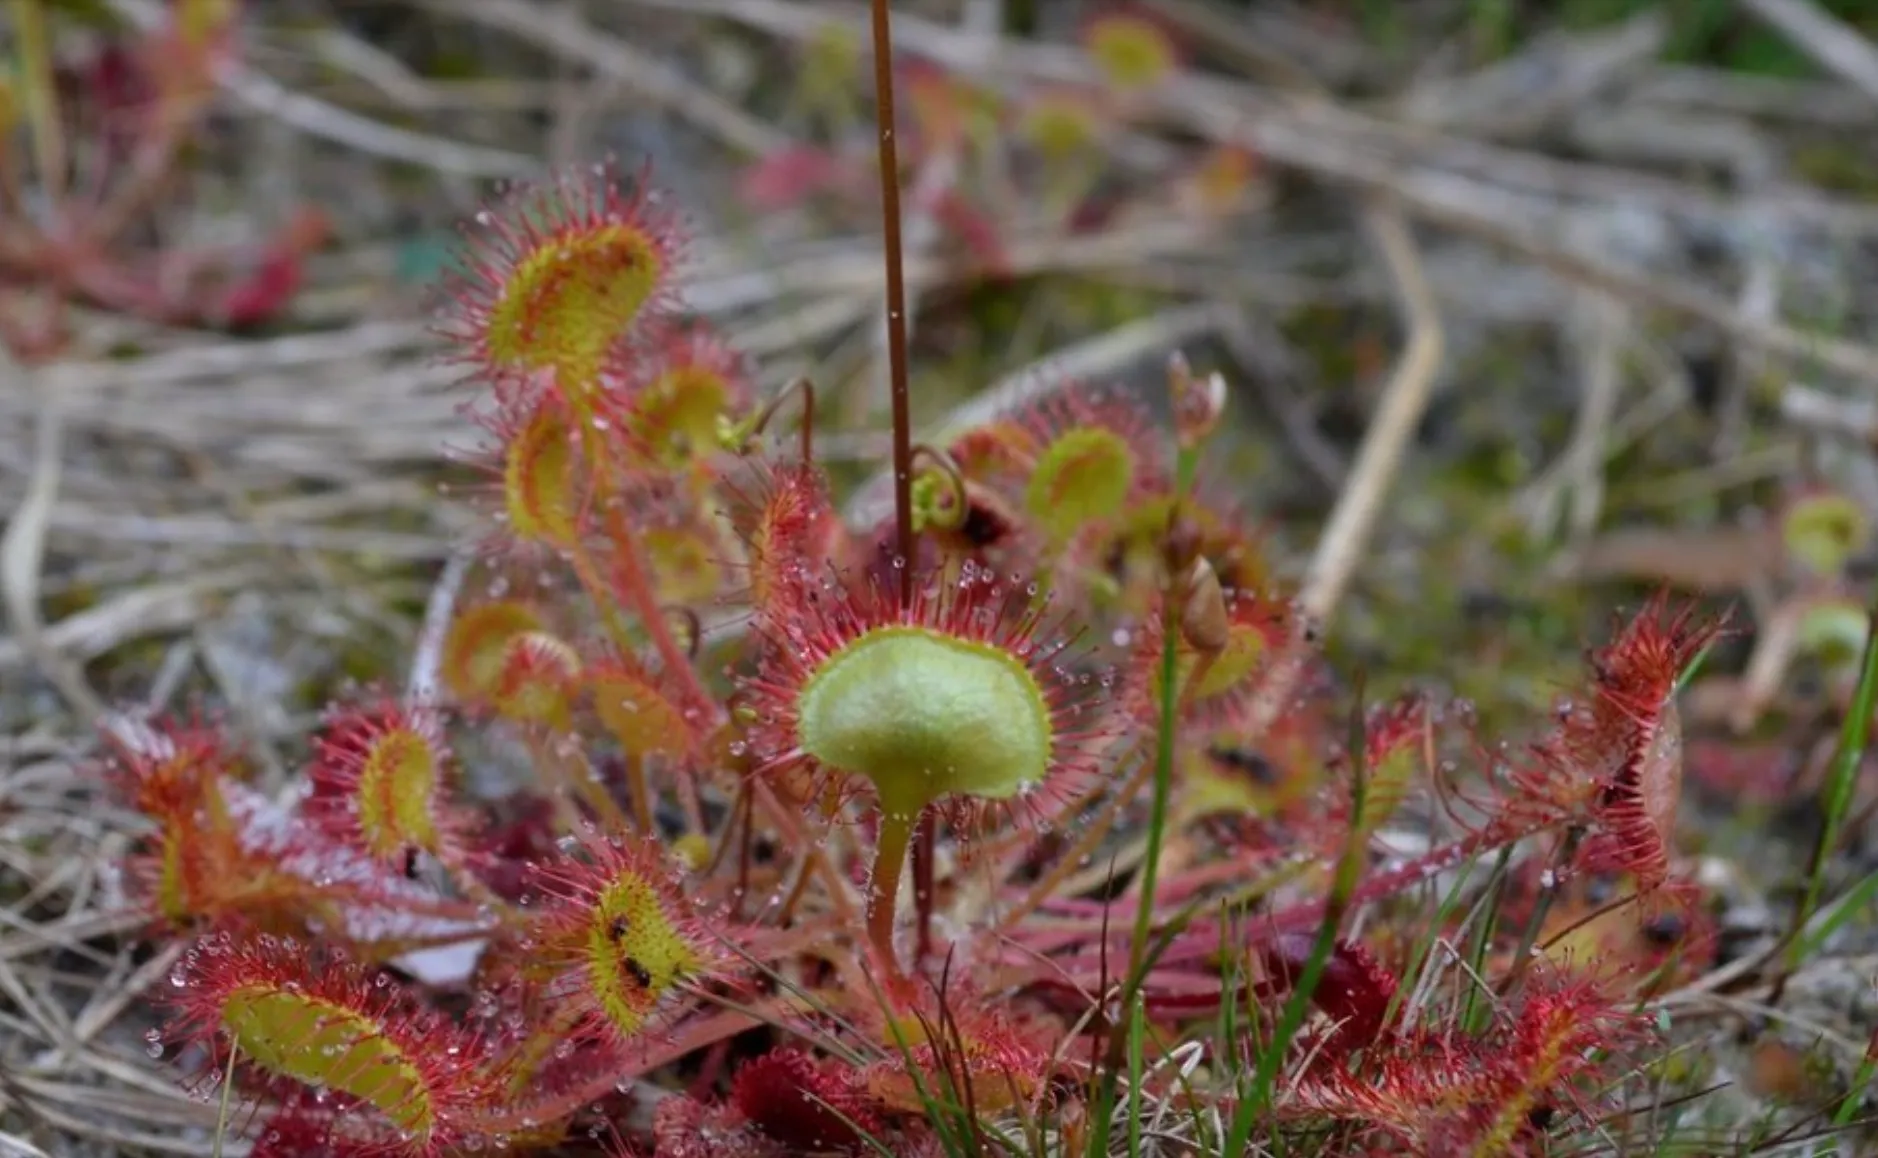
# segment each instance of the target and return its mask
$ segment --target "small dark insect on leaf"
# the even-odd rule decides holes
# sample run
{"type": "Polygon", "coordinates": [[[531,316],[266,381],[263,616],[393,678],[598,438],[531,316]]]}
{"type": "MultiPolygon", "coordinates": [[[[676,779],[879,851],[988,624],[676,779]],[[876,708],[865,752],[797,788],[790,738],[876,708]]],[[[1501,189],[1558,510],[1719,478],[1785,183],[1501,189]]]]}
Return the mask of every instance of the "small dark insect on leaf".
{"type": "Polygon", "coordinates": [[[1666,913],[1654,917],[1644,924],[1642,931],[1646,939],[1653,947],[1666,948],[1674,946],[1683,939],[1687,931],[1685,922],[1681,915],[1673,913],[1666,913]]]}
{"type": "Polygon", "coordinates": [[[648,970],[633,957],[629,956],[622,961],[623,967],[638,988],[645,989],[650,988],[653,982],[652,976],[648,970]]]}
{"type": "Polygon", "coordinates": [[[1556,1110],[1552,1105],[1540,1104],[1532,1108],[1527,1115],[1527,1123],[1533,1130],[1544,1131],[1548,1129],[1556,1118],[1556,1110]]]}
{"type": "Polygon", "coordinates": [[[1010,521],[987,504],[975,503],[969,505],[960,528],[961,535],[973,546],[982,548],[995,545],[1010,535],[1012,528],[1010,521]]]}
{"type": "Polygon", "coordinates": [[[411,880],[417,879],[420,865],[420,852],[415,846],[409,846],[405,851],[403,869],[403,874],[406,879],[411,880]]]}
{"type": "Polygon", "coordinates": [[[1103,572],[1110,578],[1119,581],[1124,577],[1127,568],[1128,545],[1125,539],[1117,538],[1106,550],[1102,563],[1103,572]]]}
{"type": "MultiPolygon", "coordinates": [[[[651,987],[653,979],[649,971],[634,957],[627,955],[622,959],[622,966],[628,975],[639,988],[644,989],[651,987]]],[[[617,944],[623,940],[631,928],[630,922],[625,915],[617,915],[609,921],[607,931],[609,939],[617,944]]]]}
{"type": "Polygon", "coordinates": [[[1210,745],[1206,752],[1209,759],[1224,769],[1243,774],[1261,785],[1273,785],[1278,778],[1276,769],[1266,757],[1254,750],[1224,743],[1210,745]]]}

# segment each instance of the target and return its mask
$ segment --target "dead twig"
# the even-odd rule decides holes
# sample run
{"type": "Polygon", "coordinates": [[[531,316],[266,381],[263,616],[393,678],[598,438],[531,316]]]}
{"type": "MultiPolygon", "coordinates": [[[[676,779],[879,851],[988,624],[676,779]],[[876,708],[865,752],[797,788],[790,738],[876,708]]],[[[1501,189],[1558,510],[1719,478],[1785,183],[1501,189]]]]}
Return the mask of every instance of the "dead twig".
{"type": "Polygon", "coordinates": [[[1397,206],[1381,201],[1366,211],[1366,221],[1375,235],[1397,289],[1408,341],[1387,384],[1341,495],[1324,528],[1301,589],[1299,604],[1307,616],[1320,625],[1327,621],[1348,584],[1401,462],[1401,457],[1425,411],[1442,358],[1444,342],[1442,324],[1406,222],[1397,206]]]}
{"type": "MultiPolygon", "coordinates": [[[[11,515],[4,536],[0,538],[0,590],[16,639],[15,648],[29,659],[86,722],[95,722],[103,717],[107,708],[78,670],[61,655],[56,642],[46,632],[39,612],[39,594],[46,536],[60,481],[62,430],[61,417],[54,398],[40,392],[32,477],[25,497],[11,515]]],[[[18,380],[25,372],[16,364],[11,364],[12,388],[32,395],[37,389],[36,382],[18,380]]],[[[0,655],[4,655],[5,640],[0,640],[0,655]]]]}
{"type": "Polygon", "coordinates": [[[470,549],[460,549],[451,555],[432,589],[413,656],[405,696],[410,702],[434,702],[439,691],[438,676],[447,635],[463,585],[476,559],[476,553],[470,549]]]}
{"type": "Polygon", "coordinates": [[[1829,71],[1854,86],[1873,100],[1878,102],[1878,50],[1855,29],[1808,0],[1744,0],[1742,7],[1780,33],[1829,71]]]}
{"type": "Polygon", "coordinates": [[[1865,397],[1845,397],[1805,383],[1792,383],[1782,392],[1779,411],[1786,421],[1807,430],[1841,435],[1878,445],[1878,401],[1865,397]]]}
{"type": "Polygon", "coordinates": [[[688,120],[741,153],[759,157],[787,146],[791,140],[784,134],[660,60],[580,18],[575,7],[549,6],[517,0],[416,0],[422,6],[494,28],[584,64],[684,120],[688,120]]]}
{"type": "Polygon", "coordinates": [[[1556,530],[1562,511],[1570,540],[1581,543],[1595,528],[1603,501],[1603,471],[1622,383],[1622,357],[1627,341],[1626,327],[1619,304],[1604,295],[1588,292],[1578,295],[1577,325],[1568,329],[1567,340],[1579,363],[1582,396],[1568,445],[1554,465],[1539,475],[1515,501],[1534,537],[1546,538],[1556,530]]]}
{"type": "MultiPolygon", "coordinates": [[[[535,172],[541,166],[531,157],[505,150],[465,144],[379,122],[287,88],[262,73],[238,62],[228,60],[219,67],[216,79],[222,89],[255,112],[273,118],[301,132],[375,156],[409,163],[456,175],[480,177],[520,177],[535,172]]],[[[132,24],[145,29],[159,27],[165,18],[163,6],[150,0],[108,0],[112,10],[132,24]]]]}
{"type": "MultiPolygon", "coordinates": [[[[183,629],[195,623],[205,613],[207,598],[266,580],[270,569],[248,564],[195,575],[175,582],[154,584],[127,591],[45,627],[39,640],[55,655],[68,655],[82,661],[92,660],[131,640],[183,629]]],[[[21,666],[36,659],[24,637],[17,639],[0,638],[0,671],[21,666]]]]}

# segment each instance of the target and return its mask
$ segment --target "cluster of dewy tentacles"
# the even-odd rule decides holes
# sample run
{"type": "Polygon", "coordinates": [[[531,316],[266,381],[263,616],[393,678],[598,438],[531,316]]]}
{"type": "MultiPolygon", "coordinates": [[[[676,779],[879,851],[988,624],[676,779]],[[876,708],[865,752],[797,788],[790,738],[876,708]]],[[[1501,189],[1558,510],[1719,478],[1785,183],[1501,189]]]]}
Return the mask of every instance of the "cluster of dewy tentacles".
{"type": "MultiPolygon", "coordinates": [[[[813,389],[799,383],[758,404],[741,359],[680,303],[680,232],[655,195],[603,167],[518,190],[478,217],[442,330],[474,372],[494,530],[480,581],[457,609],[442,648],[443,703],[367,694],[334,706],[296,791],[283,801],[258,789],[230,740],[206,722],[120,730],[112,776],[120,798],[152,822],[126,872],[133,896],[186,950],[163,996],[178,1012],[168,1036],[212,1077],[231,1074],[258,1113],[257,1154],[441,1154],[556,1147],[616,1131],[668,1158],[770,1156],[812,1149],[940,1154],[990,1122],[1078,1130],[1139,903],[1141,842],[1099,862],[1113,835],[1139,827],[1168,728],[1166,809],[1151,923],[1162,938],[1137,991],[1155,1050],[1201,1042],[1219,1074],[1273,1026],[1327,914],[1365,909],[1363,940],[1338,940],[1262,1129],[1345,1125],[1348,1138],[1505,1151],[1586,1116],[1580,1100],[1631,1027],[1609,964],[1660,974],[1690,947],[1647,943],[1640,900],[1563,930],[1547,922],[1558,882],[1606,881],[1646,898],[1676,897],[1672,833],[1679,770],[1673,688],[1709,632],[1652,607],[1596,656],[1585,696],[1501,774],[1458,833],[1409,858],[1392,853],[1393,824],[1427,828],[1462,722],[1419,698],[1373,708],[1350,752],[1310,655],[1311,633],[1265,570],[1256,534],[1193,470],[1223,404],[1223,384],[1172,368],[1172,430],[1117,394],[1070,386],[914,451],[905,522],[850,526],[813,454],[813,389]],[[1410,976],[1429,930],[1429,887],[1458,866],[1517,847],[1558,855],[1513,860],[1484,982],[1510,991],[1407,1002],[1410,976]],[[1333,908],[1329,868],[1349,846],[1374,864],[1333,908]],[[772,449],[770,428],[791,401],[804,409],[800,448],[772,449]],[[1504,943],[1522,911],[1537,926],[1541,965],[1504,943]],[[635,1129],[631,1101],[656,1087],[658,1113],[635,1129]]],[[[1168,1078],[1156,1098],[1199,1096],[1168,1078]]]]}

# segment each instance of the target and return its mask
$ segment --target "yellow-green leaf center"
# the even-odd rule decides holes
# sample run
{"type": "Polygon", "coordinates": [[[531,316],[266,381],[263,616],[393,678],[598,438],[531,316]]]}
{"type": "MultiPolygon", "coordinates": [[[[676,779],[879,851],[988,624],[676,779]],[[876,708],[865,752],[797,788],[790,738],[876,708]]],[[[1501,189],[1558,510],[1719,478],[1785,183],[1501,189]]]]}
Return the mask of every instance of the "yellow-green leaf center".
{"type": "Polygon", "coordinates": [[[665,270],[658,246],[642,227],[616,222],[550,239],[518,261],[491,310],[487,338],[490,351],[499,362],[529,368],[552,369],[559,373],[563,388],[574,389],[593,385],[608,351],[653,295],[665,270]]]}
{"type": "Polygon", "coordinates": [[[693,729],[675,705],[636,673],[617,670],[606,670],[594,676],[590,685],[594,710],[601,723],[620,743],[626,753],[633,756],[678,755],[687,750],[693,729]]]}
{"type": "Polygon", "coordinates": [[[538,412],[508,445],[504,465],[504,498],[511,532],[519,538],[570,547],[576,539],[577,505],[574,492],[574,459],[566,425],[550,409],[538,412]]]}
{"type": "Polygon", "coordinates": [[[376,1108],[399,1129],[427,1139],[435,1123],[435,1108],[420,1069],[372,1019],[339,1005],[298,994],[254,986],[232,992],[222,1008],[223,1023],[245,1059],[268,1070],[314,1086],[322,1086],[349,1094],[376,1108]]]}
{"type": "Polygon", "coordinates": [[[642,536],[643,547],[661,602],[681,605],[708,602],[717,594],[722,577],[721,552],[701,525],[678,525],[647,529],[642,536]]]}
{"type": "Polygon", "coordinates": [[[1820,494],[1801,500],[1787,513],[1781,528],[1788,553],[1816,574],[1831,576],[1839,574],[1850,559],[1863,549],[1871,537],[1871,524],[1857,503],[1840,494],[1820,494]]]}
{"type": "Polygon", "coordinates": [[[387,731],[372,742],[360,769],[357,800],[359,829],[370,852],[386,859],[411,847],[437,852],[437,833],[432,820],[432,798],[438,774],[436,756],[427,738],[407,728],[387,731]]]}
{"type": "Polygon", "coordinates": [[[497,710],[506,717],[519,723],[540,724],[555,728],[565,727],[571,706],[570,695],[581,668],[579,653],[567,641],[544,631],[528,631],[512,636],[507,643],[497,690],[492,699],[497,710]]]}
{"type": "Polygon", "coordinates": [[[510,600],[470,606],[454,620],[446,639],[441,673],[453,692],[469,700],[481,702],[498,693],[508,662],[510,644],[517,636],[543,628],[540,615],[527,605],[510,600]]]}
{"type": "Polygon", "coordinates": [[[678,367],[655,380],[636,401],[630,427],[652,462],[665,469],[678,469],[715,445],[719,418],[725,415],[729,402],[729,389],[721,376],[704,367],[678,367]]]}
{"type": "Polygon", "coordinates": [[[640,1031],[661,998],[679,981],[699,967],[700,958],[666,913],[655,885],[629,871],[607,886],[594,906],[587,937],[589,971],[601,1009],[622,1035],[630,1036],[640,1031]]]}
{"type": "Polygon", "coordinates": [[[1099,69],[1112,84],[1123,90],[1134,90],[1154,83],[1171,72],[1175,64],[1173,47],[1159,29],[1143,21],[1125,16],[1116,16],[1101,21],[1091,32],[1088,47],[1099,69]]]}
{"type": "Polygon", "coordinates": [[[1125,503],[1133,476],[1133,458],[1125,441],[1117,432],[1101,427],[1077,427],[1056,438],[1039,458],[1026,489],[1025,502],[1027,510],[1056,540],[1067,539],[1087,523],[1115,515],[1125,503]]]}

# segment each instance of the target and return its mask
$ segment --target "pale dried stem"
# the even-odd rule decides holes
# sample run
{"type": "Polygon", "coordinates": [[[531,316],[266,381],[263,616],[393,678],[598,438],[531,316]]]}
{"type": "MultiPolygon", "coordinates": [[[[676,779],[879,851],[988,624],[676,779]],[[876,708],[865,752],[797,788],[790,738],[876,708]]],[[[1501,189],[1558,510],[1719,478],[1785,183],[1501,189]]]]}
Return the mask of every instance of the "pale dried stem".
{"type": "Polygon", "coordinates": [[[1576,297],[1580,322],[1568,340],[1578,363],[1582,397],[1568,445],[1557,460],[1524,488],[1513,504],[1524,516],[1529,534],[1540,539],[1551,536],[1563,516],[1573,542],[1580,542],[1594,530],[1603,500],[1603,468],[1610,451],[1612,427],[1622,384],[1622,357],[1628,338],[1622,314],[1615,301],[1594,291],[1581,291],[1576,297]]]}
{"type": "Polygon", "coordinates": [[[95,723],[109,714],[105,704],[49,637],[40,614],[40,592],[49,517],[60,486],[63,425],[56,398],[27,377],[24,369],[7,357],[0,369],[12,380],[11,388],[39,399],[31,480],[26,494],[10,515],[4,536],[0,536],[0,595],[21,649],[83,719],[95,723]]]}
{"type": "MultiPolygon", "coordinates": [[[[248,108],[308,134],[369,155],[423,166],[440,172],[479,177],[523,177],[540,171],[539,163],[523,154],[461,143],[379,122],[308,95],[293,91],[236,59],[221,62],[215,78],[220,86],[248,108]]],[[[107,0],[112,10],[135,26],[146,29],[158,28],[168,17],[156,0],[107,0]]]]}
{"type": "Polygon", "coordinates": [[[1320,624],[1327,621],[1348,584],[1396,476],[1403,455],[1428,404],[1444,348],[1441,321],[1406,222],[1398,208],[1385,202],[1373,205],[1365,216],[1380,246],[1397,289],[1408,341],[1386,386],[1343,491],[1320,538],[1298,599],[1305,615],[1320,624]]]}
{"type": "Polygon", "coordinates": [[[1878,102],[1878,49],[1854,28],[1808,0],[1743,0],[1743,8],[1784,35],[1788,40],[1805,51],[1827,70],[1852,85],[1874,102],[1878,102]]]}

